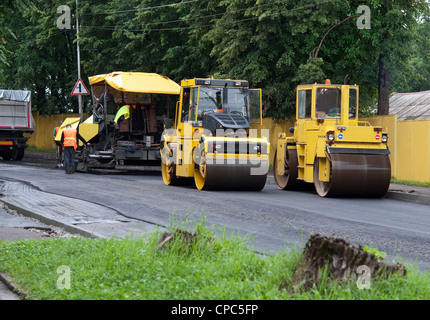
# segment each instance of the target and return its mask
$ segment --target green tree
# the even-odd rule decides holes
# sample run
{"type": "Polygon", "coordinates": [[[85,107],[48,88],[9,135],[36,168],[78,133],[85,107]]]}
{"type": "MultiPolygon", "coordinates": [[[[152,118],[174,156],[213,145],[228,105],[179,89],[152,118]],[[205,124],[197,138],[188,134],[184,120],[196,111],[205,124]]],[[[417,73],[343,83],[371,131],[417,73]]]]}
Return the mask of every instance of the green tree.
{"type": "Polygon", "coordinates": [[[429,57],[430,47],[430,18],[426,17],[417,25],[417,39],[413,42],[411,47],[413,52],[409,62],[412,68],[411,73],[415,76],[402,78],[401,83],[395,85],[395,91],[400,92],[414,91],[412,92],[430,90],[430,61],[429,57]]]}
{"type": "MultiPolygon", "coordinates": [[[[327,77],[334,83],[343,83],[346,75],[349,82],[359,84],[361,106],[372,106],[377,102],[378,92],[381,100],[386,99],[390,91],[400,88],[426,88],[427,75],[428,23],[418,23],[416,19],[427,14],[427,2],[423,0],[408,1],[404,0],[350,0],[303,0],[299,2],[291,0],[206,0],[177,2],[169,0],[79,0],[80,39],[82,78],[87,83],[87,76],[115,71],[136,71],[161,73],[178,82],[183,78],[196,77],[215,77],[238,78],[249,80],[251,87],[262,87],[265,115],[278,119],[295,114],[295,89],[298,84],[323,81],[327,77]],[[357,8],[364,3],[371,9],[371,29],[357,28],[357,8]]],[[[77,78],[76,43],[76,29],[59,30],[56,25],[58,5],[68,5],[75,14],[75,0],[53,0],[48,3],[41,0],[23,0],[15,1],[5,0],[0,8],[0,84],[9,88],[33,90],[33,104],[38,111],[46,114],[73,111],[78,112],[77,99],[69,94],[77,78]]],[[[380,102],[380,113],[387,113],[386,109],[380,102]]],[[[88,106],[91,98],[84,97],[88,106]]]]}
{"type": "Polygon", "coordinates": [[[9,52],[8,57],[9,67],[2,63],[0,67],[4,76],[3,85],[11,89],[26,89],[32,91],[33,109],[43,114],[47,114],[71,112],[78,112],[77,99],[69,94],[77,80],[77,67],[75,37],[75,31],[71,29],[58,30],[57,25],[58,16],[57,9],[59,5],[67,5],[73,10],[75,1],[71,0],[67,1],[59,0],[48,2],[39,0],[33,0],[33,6],[24,11],[20,11],[13,15],[9,15],[10,25],[14,27],[14,38],[7,42],[6,48],[9,52]]]}
{"type": "Polygon", "coordinates": [[[82,7],[82,24],[81,41],[83,49],[86,54],[83,63],[90,74],[104,73],[116,70],[155,72],[166,75],[177,81],[185,77],[207,75],[212,66],[207,49],[199,42],[208,20],[203,18],[209,14],[206,8],[207,1],[200,1],[196,3],[173,3],[169,0],[157,1],[150,0],[136,1],[132,0],[126,1],[111,0],[103,2],[95,1],[89,2],[82,7]]]}
{"type": "Polygon", "coordinates": [[[17,0],[13,1],[7,0],[3,0],[0,4],[0,63],[7,65],[9,65],[7,58],[7,54],[10,53],[6,47],[7,42],[16,39],[16,36],[14,32],[14,24],[12,23],[15,17],[20,13],[27,12],[32,6],[32,2],[28,0],[17,0]]]}
{"type": "Polygon", "coordinates": [[[266,115],[276,118],[282,118],[295,113],[295,88],[298,84],[324,81],[325,75],[337,83],[342,82],[347,74],[353,77],[359,77],[354,71],[360,63],[357,59],[347,62],[353,55],[353,51],[349,49],[359,37],[355,23],[351,21],[335,29],[326,37],[319,50],[319,56],[312,60],[312,53],[328,30],[356,10],[344,1],[302,1],[298,3],[294,1],[237,1],[219,1],[215,3],[226,12],[221,18],[216,20],[215,26],[204,36],[203,40],[212,42],[211,56],[217,61],[218,76],[240,77],[250,80],[250,85],[263,88],[266,115]]]}
{"type": "Polygon", "coordinates": [[[417,35],[416,30],[418,22],[422,15],[428,15],[428,2],[424,0],[405,1],[405,0],[372,0],[368,2],[371,12],[372,22],[371,29],[363,31],[363,38],[367,38],[372,54],[377,55],[376,60],[378,73],[377,76],[378,100],[378,114],[384,115],[389,113],[389,96],[392,89],[391,80],[394,69],[396,73],[398,81],[402,78],[402,74],[409,78],[414,75],[410,73],[412,69],[409,63],[412,52],[409,44],[415,40],[417,35]]]}

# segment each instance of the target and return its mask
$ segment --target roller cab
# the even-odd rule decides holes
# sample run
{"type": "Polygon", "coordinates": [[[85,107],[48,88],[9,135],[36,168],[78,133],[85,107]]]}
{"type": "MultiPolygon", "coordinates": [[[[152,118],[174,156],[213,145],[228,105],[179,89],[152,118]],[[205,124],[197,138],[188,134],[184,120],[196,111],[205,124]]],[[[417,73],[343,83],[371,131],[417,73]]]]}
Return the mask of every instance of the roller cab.
{"type": "Polygon", "coordinates": [[[175,185],[185,183],[191,180],[199,190],[260,190],[264,188],[268,172],[270,145],[266,138],[257,136],[250,128],[251,123],[261,123],[261,89],[249,89],[247,81],[237,80],[196,79],[182,80],[181,87],[181,95],[176,108],[176,116],[173,124],[167,124],[163,135],[161,152],[163,181],[167,185],[175,185]]]}
{"type": "Polygon", "coordinates": [[[274,178],[279,188],[293,190],[302,182],[313,183],[318,194],[323,197],[328,196],[351,196],[382,197],[387,191],[390,183],[391,171],[389,156],[389,150],[387,145],[388,135],[386,128],[371,126],[368,122],[358,121],[358,106],[359,88],[355,85],[334,85],[327,84],[302,85],[297,87],[296,104],[296,122],[294,128],[290,128],[291,135],[282,132],[278,138],[274,162],[274,178]]]}

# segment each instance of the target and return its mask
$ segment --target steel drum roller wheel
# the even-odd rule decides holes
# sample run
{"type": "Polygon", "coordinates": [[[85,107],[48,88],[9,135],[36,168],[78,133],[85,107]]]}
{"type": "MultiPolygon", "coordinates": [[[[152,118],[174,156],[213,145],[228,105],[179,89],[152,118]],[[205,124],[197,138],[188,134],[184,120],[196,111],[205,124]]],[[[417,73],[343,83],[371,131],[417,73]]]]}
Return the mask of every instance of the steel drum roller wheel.
{"type": "Polygon", "coordinates": [[[332,154],[331,159],[330,182],[325,182],[319,181],[319,162],[317,157],[314,166],[314,182],[315,188],[318,194],[323,197],[328,197],[332,196],[341,197],[383,197],[388,190],[391,177],[391,167],[388,155],[362,154],[332,154]]]}
{"type": "Polygon", "coordinates": [[[201,153],[199,165],[195,166],[194,175],[194,181],[198,190],[236,190],[259,191],[264,188],[267,178],[267,174],[255,175],[252,174],[251,165],[247,164],[228,164],[226,159],[223,163],[211,163],[207,163],[207,161],[204,152],[201,153]]]}
{"type": "Polygon", "coordinates": [[[287,149],[285,163],[285,175],[277,175],[277,151],[275,151],[274,161],[273,165],[274,177],[276,183],[279,188],[283,190],[293,190],[299,184],[297,179],[298,175],[298,164],[297,151],[293,149],[287,149]]]}

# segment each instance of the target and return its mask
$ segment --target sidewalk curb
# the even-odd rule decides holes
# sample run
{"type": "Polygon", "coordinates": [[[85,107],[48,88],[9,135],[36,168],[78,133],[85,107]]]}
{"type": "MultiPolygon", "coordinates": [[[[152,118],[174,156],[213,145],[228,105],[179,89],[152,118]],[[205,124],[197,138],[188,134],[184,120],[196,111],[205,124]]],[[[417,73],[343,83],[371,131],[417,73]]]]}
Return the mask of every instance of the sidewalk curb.
{"type": "Polygon", "coordinates": [[[60,221],[48,218],[47,217],[33,212],[22,208],[2,199],[0,200],[7,205],[7,207],[16,211],[24,216],[28,217],[33,218],[45,224],[64,229],[66,232],[90,238],[97,239],[102,237],[95,234],[74,226],[60,221]]]}
{"type": "MultiPolygon", "coordinates": [[[[427,205],[430,205],[430,196],[419,193],[413,192],[415,191],[410,192],[400,191],[394,191],[388,190],[384,197],[385,198],[410,202],[427,205]]],[[[275,183],[273,176],[268,174],[267,178],[267,182],[270,183],[275,183]]]]}
{"type": "Polygon", "coordinates": [[[409,193],[393,191],[388,191],[386,195],[385,194],[385,198],[388,198],[396,200],[400,200],[410,202],[427,205],[430,205],[430,196],[414,193],[409,193]]]}
{"type": "Polygon", "coordinates": [[[0,273],[0,281],[4,283],[9,290],[10,290],[20,298],[20,300],[25,300],[27,296],[27,293],[18,286],[18,285],[13,282],[11,277],[5,273],[0,273]]]}

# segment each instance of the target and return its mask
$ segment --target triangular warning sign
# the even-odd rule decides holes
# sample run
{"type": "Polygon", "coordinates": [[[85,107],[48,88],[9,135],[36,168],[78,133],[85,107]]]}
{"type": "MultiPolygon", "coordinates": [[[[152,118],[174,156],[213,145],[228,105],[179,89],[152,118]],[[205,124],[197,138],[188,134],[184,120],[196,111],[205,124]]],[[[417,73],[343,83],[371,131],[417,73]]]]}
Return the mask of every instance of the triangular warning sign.
{"type": "Polygon", "coordinates": [[[78,80],[75,85],[71,93],[71,95],[89,95],[89,91],[88,90],[81,79],[78,79],[78,80]]]}

